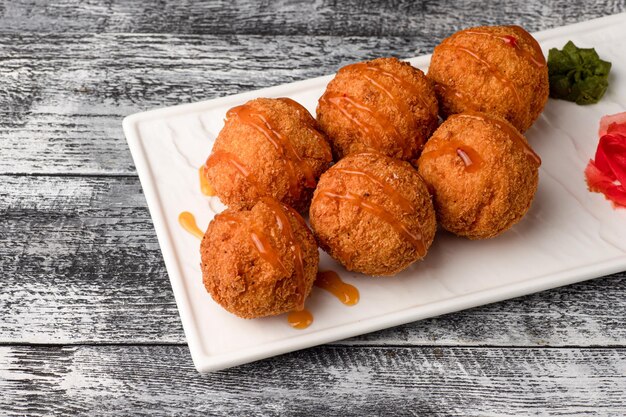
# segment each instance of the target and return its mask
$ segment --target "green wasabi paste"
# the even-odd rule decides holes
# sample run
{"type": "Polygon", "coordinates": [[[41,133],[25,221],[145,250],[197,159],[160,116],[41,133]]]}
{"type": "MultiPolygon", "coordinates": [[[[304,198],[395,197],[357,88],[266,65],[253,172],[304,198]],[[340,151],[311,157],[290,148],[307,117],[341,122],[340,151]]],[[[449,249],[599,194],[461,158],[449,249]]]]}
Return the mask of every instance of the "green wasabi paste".
{"type": "Polygon", "coordinates": [[[612,63],[600,59],[594,48],[577,48],[572,41],[568,41],[561,51],[556,48],[549,49],[548,66],[550,93],[550,97],[571,101],[580,105],[597,103],[604,95],[608,86],[608,78],[612,63]]]}

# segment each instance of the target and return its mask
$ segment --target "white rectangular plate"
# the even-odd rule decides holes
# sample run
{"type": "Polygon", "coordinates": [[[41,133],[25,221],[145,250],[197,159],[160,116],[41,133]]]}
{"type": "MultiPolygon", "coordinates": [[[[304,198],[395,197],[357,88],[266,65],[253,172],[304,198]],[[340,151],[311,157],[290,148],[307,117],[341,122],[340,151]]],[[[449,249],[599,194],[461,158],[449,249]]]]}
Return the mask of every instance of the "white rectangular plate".
{"type": "MultiPolygon", "coordinates": [[[[358,287],[362,298],[355,307],[346,307],[328,293],[315,287],[307,305],[316,319],[306,330],[295,330],[288,325],[285,316],[252,320],[244,320],[231,315],[214,302],[203,286],[200,268],[199,241],[178,226],[178,214],[186,210],[194,213],[201,228],[205,228],[215,214],[223,208],[217,199],[204,197],[200,192],[197,171],[209,154],[228,109],[257,97],[289,97],[301,103],[314,115],[318,99],[332,75],[227,97],[136,114],[125,118],[123,125],[153,220],[195,365],[200,372],[212,371],[425,318],[498,301],[626,270],[626,210],[614,210],[602,195],[587,192],[583,171],[596,149],[598,121],[602,115],[626,111],[626,13],[536,33],[545,55],[550,47],[561,48],[569,39],[581,47],[595,47],[601,57],[613,63],[609,90],[598,105],[582,106],[550,99],[544,112],[526,135],[543,160],[538,193],[530,211],[521,223],[501,236],[491,240],[470,241],[439,232],[426,259],[393,278],[373,278],[347,272],[322,252],[320,268],[337,270],[344,280],[358,287]]],[[[426,72],[430,55],[408,60],[426,72]]]]}

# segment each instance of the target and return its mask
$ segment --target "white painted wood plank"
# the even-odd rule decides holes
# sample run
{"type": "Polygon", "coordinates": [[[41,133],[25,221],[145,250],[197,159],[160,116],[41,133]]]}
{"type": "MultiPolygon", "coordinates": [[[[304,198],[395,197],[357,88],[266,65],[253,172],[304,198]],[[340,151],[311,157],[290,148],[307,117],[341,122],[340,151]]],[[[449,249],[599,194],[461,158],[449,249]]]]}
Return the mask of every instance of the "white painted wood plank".
{"type": "Polygon", "coordinates": [[[65,0],[51,5],[41,1],[27,1],[7,4],[1,15],[5,30],[26,30],[30,32],[0,34],[0,49],[3,53],[0,80],[4,88],[0,95],[0,173],[33,173],[132,174],[135,170],[119,125],[123,116],[143,110],[212,98],[327,74],[350,62],[390,55],[406,58],[427,53],[443,38],[461,27],[479,24],[516,23],[537,30],[618,12],[625,8],[624,1],[600,3],[581,2],[567,7],[563,0],[550,5],[535,1],[521,6],[511,1],[489,9],[477,1],[463,4],[401,2],[379,7],[373,2],[357,7],[353,4],[313,5],[314,10],[281,2],[259,6],[249,4],[192,6],[188,4],[157,6],[150,2],[97,5],[65,0]],[[199,20],[200,28],[191,34],[72,33],[72,30],[96,30],[100,24],[114,32],[128,29],[134,19],[155,24],[149,31],[171,30],[192,27],[192,22],[180,23],[190,16],[212,16],[199,20]],[[304,34],[298,29],[303,22],[322,26],[304,34]],[[266,16],[275,16],[276,22],[269,22],[256,12],[263,6],[266,16]],[[258,27],[245,29],[238,24],[258,27]]]}
{"type": "Polygon", "coordinates": [[[4,54],[0,72],[0,82],[4,86],[0,96],[0,173],[133,174],[134,168],[121,128],[122,117],[147,109],[198,101],[331,73],[346,63],[383,55],[414,56],[430,51],[424,42],[410,39],[369,37],[357,38],[290,36],[135,35],[130,34],[0,34],[0,49],[4,54]]]}
{"type": "Polygon", "coordinates": [[[583,17],[590,19],[623,11],[626,3],[622,0],[594,1],[575,0],[527,1],[505,0],[491,3],[478,0],[448,1],[422,1],[400,0],[385,2],[374,0],[312,1],[296,2],[288,0],[278,0],[261,2],[239,1],[213,1],[209,2],[175,1],[155,2],[150,0],[87,2],[76,0],[16,0],[7,3],[0,13],[0,26],[6,31],[105,32],[227,34],[380,36],[437,37],[453,29],[480,24],[524,24],[534,31],[577,22],[583,17]]]}
{"type": "Polygon", "coordinates": [[[515,416],[536,414],[558,416],[585,415],[621,416],[626,414],[626,349],[550,349],[432,348],[361,348],[329,347],[315,348],[204,376],[198,375],[192,365],[187,348],[175,346],[127,346],[31,347],[0,347],[0,410],[11,415],[191,415],[226,415],[303,416],[422,415],[426,416],[477,415],[515,416]]]}
{"type": "MultiPolygon", "coordinates": [[[[238,415],[392,415],[626,415],[626,388],[626,273],[404,326],[201,377],[194,370],[185,346],[132,346],[136,344],[185,343],[171,291],[137,178],[28,177],[0,175],[0,343],[19,344],[0,348],[0,414],[19,415],[79,414],[84,415],[238,415]],[[22,343],[127,344],[131,346],[26,346],[22,343]]],[[[122,116],[141,110],[216,97],[330,73],[348,62],[386,55],[408,57],[429,52],[438,41],[459,28],[479,24],[520,24],[534,31],[625,11],[626,1],[502,1],[492,5],[482,1],[440,2],[402,0],[386,3],[373,0],[240,2],[139,1],[17,0],[0,6],[0,83],[0,174],[43,174],[134,175],[134,168],[120,128],[122,116]]]]}

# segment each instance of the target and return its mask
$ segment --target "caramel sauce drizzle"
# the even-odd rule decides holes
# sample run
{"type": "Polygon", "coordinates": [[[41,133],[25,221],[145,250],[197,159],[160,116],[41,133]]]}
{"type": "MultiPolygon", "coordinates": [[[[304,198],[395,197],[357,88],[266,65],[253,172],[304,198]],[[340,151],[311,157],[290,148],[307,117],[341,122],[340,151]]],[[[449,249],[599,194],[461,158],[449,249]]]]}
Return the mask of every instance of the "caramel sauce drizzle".
{"type": "MultiPolygon", "coordinates": [[[[399,206],[401,210],[408,214],[416,213],[417,209],[412,202],[399,193],[394,187],[385,180],[377,176],[373,173],[367,170],[358,168],[349,169],[341,168],[337,168],[337,171],[349,175],[362,177],[382,188],[384,192],[395,204],[399,206]]],[[[421,257],[425,252],[425,244],[421,232],[416,236],[420,243],[417,245],[413,244],[416,248],[421,257]]],[[[373,153],[364,153],[368,155],[377,155],[373,153]]],[[[392,218],[390,213],[386,212],[387,216],[392,218]]],[[[381,206],[380,209],[384,210],[381,206]]]]}
{"type": "MultiPolygon", "coordinates": [[[[303,250],[296,237],[288,216],[285,211],[289,211],[294,215],[298,217],[302,224],[306,224],[303,219],[299,218],[299,214],[294,210],[272,198],[264,198],[263,200],[268,206],[274,215],[276,223],[280,232],[287,242],[287,246],[293,254],[294,270],[299,299],[297,309],[299,311],[304,309],[305,293],[304,264],[303,250]]],[[[255,248],[261,257],[282,273],[286,275],[288,271],[280,258],[279,254],[262,230],[255,223],[249,223],[248,227],[250,231],[249,237],[255,248]]],[[[245,226],[237,216],[227,212],[222,212],[215,217],[221,219],[232,225],[245,226]]],[[[307,327],[312,321],[312,316],[307,325],[303,327],[293,327],[302,328],[307,327]]]]}
{"type": "Polygon", "coordinates": [[[414,213],[417,211],[412,202],[407,199],[398,192],[395,188],[385,181],[379,178],[371,172],[361,169],[354,169],[336,168],[336,171],[349,175],[363,177],[381,187],[390,198],[407,213],[414,213]]]}
{"type": "Polygon", "coordinates": [[[471,147],[456,141],[451,141],[443,144],[436,149],[425,153],[421,156],[425,159],[437,158],[442,155],[447,154],[453,154],[459,157],[463,163],[465,171],[469,173],[477,172],[481,167],[483,163],[483,160],[476,150],[471,147]]]}
{"type": "MultiPolygon", "coordinates": [[[[264,200],[274,214],[277,225],[281,233],[286,240],[288,248],[293,252],[294,268],[299,297],[297,310],[290,313],[287,320],[294,328],[303,329],[309,326],[313,320],[312,314],[304,308],[305,295],[304,262],[302,249],[297,240],[290,222],[285,210],[291,212],[296,218],[300,224],[306,227],[306,223],[295,210],[271,198],[265,198],[264,200]]],[[[288,273],[278,254],[265,234],[253,223],[248,224],[250,240],[261,258],[284,274],[288,273]]],[[[198,227],[192,212],[182,212],[179,216],[179,223],[187,231],[200,239],[205,235],[198,227]]],[[[228,212],[221,212],[214,217],[234,226],[246,226],[238,217],[228,212]]]]}
{"type": "Polygon", "coordinates": [[[256,178],[242,162],[233,154],[229,152],[221,150],[216,150],[210,155],[205,164],[207,170],[218,163],[225,162],[234,168],[239,174],[245,178],[248,183],[259,191],[264,189],[259,184],[256,178]]]}
{"type": "Polygon", "coordinates": [[[198,172],[199,174],[200,187],[202,194],[211,197],[216,195],[216,191],[211,185],[208,180],[206,172],[207,169],[206,164],[200,167],[198,172]]]}
{"type": "Polygon", "coordinates": [[[460,46],[452,44],[443,44],[438,48],[444,49],[448,49],[457,50],[467,54],[480,63],[487,69],[491,72],[493,76],[497,79],[506,87],[512,92],[518,104],[522,104],[517,87],[515,85],[510,79],[500,72],[497,68],[487,61],[482,58],[474,51],[470,49],[460,46]]]}
{"type": "Polygon", "coordinates": [[[304,329],[308,327],[312,324],[313,320],[313,316],[306,308],[301,310],[293,311],[288,314],[288,321],[291,326],[295,328],[300,330],[304,329]]]}
{"type": "Polygon", "coordinates": [[[288,321],[291,326],[297,329],[304,329],[310,326],[313,321],[313,314],[304,308],[305,296],[304,263],[302,247],[298,242],[286,212],[290,212],[302,226],[307,227],[305,221],[294,209],[275,200],[270,198],[263,199],[273,212],[279,229],[288,243],[288,246],[293,253],[294,258],[294,270],[300,299],[298,303],[299,304],[295,311],[290,312],[288,316],[288,321]]]}
{"type": "MultiPolygon", "coordinates": [[[[334,106],[350,121],[366,133],[367,139],[372,147],[376,149],[380,147],[380,142],[376,141],[377,135],[372,126],[361,121],[355,114],[360,112],[367,114],[376,121],[377,125],[381,128],[384,134],[394,137],[398,139],[402,137],[396,126],[385,117],[379,114],[376,110],[357,100],[344,94],[325,94],[319,101],[328,103],[334,106]]],[[[366,69],[372,68],[375,71],[380,71],[381,74],[388,74],[396,78],[393,74],[387,72],[366,64],[367,63],[356,63],[343,68],[340,72],[344,71],[348,68],[355,68],[362,72],[366,69]]],[[[401,105],[395,96],[387,89],[370,77],[366,76],[369,82],[376,86],[393,101],[397,105],[401,105]]]]}
{"type": "MultiPolygon", "coordinates": [[[[290,209],[286,206],[271,198],[267,198],[263,200],[270,208],[274,214],[276,222],[280,231],[287,242],[287,245],[293,253],[294,270],[299,294],[300,298],[298,303],[300,309],[304,308],[305,294],[304,261],[303,250],[296,237],[288,216],[285,211],[290,209]]],[[[299,217],[299,215],[291,208],[291,213],[299,217]]]]}
{"type": "Polygon", "coordinates": [[[203,239],[204,234],[197,225],[194,215],[190,212],[184,211],[179,214],[178,220],[181,227],[194,236],[200,239],[203,239]]]}
{"type": "Polygon", "coordinates": [[[384,93],[400,108],[411,113],[407,104],[404,100],[400,100],[395,96],[386,88],[367,74],[367,70],[381,76],[389,78],[393,81],[395,85],[408,92],[418,100],[423,108],[427,109],[429,106],[424,99],[421,91],[416,86],[397,75],[384,69],[366,62],[359,62],[342,68],[339,72],[343,72],[347,70],[354,70],[367,79],[370,83],[378,88],[384,93]]]}
{"type": "Polygon", "coordinates": [[[458,90],[451,86],[440,83],[435,83],[434,87],[436,92],[441,96],[454,95],[458,100],[462,102],[465,107],[475,111],[479,110],[476,104],[472,101],[473,100],[462,93],[458,90]]]}
{"type": "Polygon", "coordinates": [[[469,173],[475,172],[479,170],[482,164],[482,159],[478,153],[471,147],[460,146],[456,148],[456,154],[460,157],[463,162],[465,166],[465,171],[469,173]]]}
{"type": "MultiPolygon", "coordinates": [[[[274,207],[276,217],[279,227],[285,236],[289,235],[290,246],[294,252],[294,258],[296,273],[299,278],[298,284],[301,297],[300,305],[298,310],[291,312],[288,316],[288,321],[291,326],[297,329],[306,329],[313,321],[313,316],[308,310],[304,309],[303,272],[303,266],[302,253],[299,244],[293,240],[293,232],[286,216],[279,207],[274,207]]],[[[254,225],[250,225],[250,239],[261,257],[267,261],[274,267],[286,273],[286,269],[280,260],[276,251],[274,250],[266,236],[259,232],[254,225]]],[[[187,231],[201,240],[205,234],[198,227],[194,215],[186,211],[180,214],[178,219],[181,226],[187,231]]],[[[222,212],[216,216],[232,225],[242,225],[242,221],[230,213],[222,212]]],[[[356,302],[352,291],[345,300],[354,303],[358,302],[358,292],[357,290],[356,302]]],[[[329,289],[331,292],[339,290],[337,289],[333,290],[329,289]]],[[[273,204],[280,205],[277,202],[273,204]]]]}
{"type": "MultiPolygon", "coordinates": [[[[490,37],[500,39],[501,41],[515,49],[516,53],[525,57],[537,67],[542,68],[546,66],[545,56],[544,56],[540,46],[536,40],[531,36],[529,34],[528,40],[533,52],[529,52],[525,49],[521,47],[516,37],[509,35],[498,34],[484,29],[475,28],[475,29],[466,30],[459,33],[489,36],[490,37]]],[[[525,30],[518,26],[514,25],[509,27],[515,29],[525,30]]]]}
{"type": "MultiPolygon", "coordinates": [[[[298,113],[302,114],[303,116],[301,120],[305,122],[305,126],[307,130],[315,136],[316,136],[319,142],[326,143],[327,140],[323,133],[321,133],[315,121],[311,115],[306,108],[299,103],[292,99],[286,97],[282,97],[277,99],[288,105],[298,113]]],[[[325,160],[332,161],[332,154],[329,147],[325,146],[318,147],[324,151],[324,156],[325,160]]]]}
{"type": "Polygon", "coordinates": [[[359,302],[360,296],[358,289],[352,285],[345,283],[335,271],[319,271],[314,285],[329,292],[342,302],[344,304],[348,306],[353,306],[359,302]]]}
{"type": "Polygon", "coordinates": [[[264,135],[264,136],[273,146],[279,154],[283,157],[290,179],[291,194],[295,197],[298,189],[298,169],[300,169],[305,178],[305,186],[308,188],[314,188],[317,183],[312,169],[306,161],[302,158],[289,140],[272,126],[266,117],[260,112],[247,105],[242,105],[230,109],[227,113],[227,118],[237,117],[245,124],[251,126],[264,135]]]}
{"type": "Polygon", "coordinates": [[[287,270],[281,261],[279,255],[267,237],[259,227],[255,224],[251,223],[248,225],[244,224],[241,219],[231,213],[223,212],[214,217],[225,221],[229,224],[236,226],[245,227],[247,226],[250,232],[249,234],[249,238],[259,255],[266,261],[276,269],[286,274],[287,270]]]}
{"type": "MultiPolygon", "coordinates": [[[[368,81],[372,85],[388,98],[402,114],[410,115],[415,126],[418,122],[407,102],[396,95],[387,87],[378,80],[372,77],[368,72],[376,75],[380,77],[385,77],[390,79],[398,86],[412,95],[419,100],[421,105],[426,110],[429,105],[425,102],[421,93],[414,85],[397,76],[397,75],[378,67],[365,62],[359,62],[342,68],[340,72],[351,70],[357,73],[368,81]]],[[[394,126],[396,137],[402,138],[396,127],[394,126]]],[[[406,156],[407,147],[403,147],[403,154],[406,156]]],[[[385,119],[386,123],[390,123],[385,119]]]]}
{"type": "Polygon", "coordinates": [[[412,244],[420,256],[424,256],[426,252],[425,242],[421,233],[415,233],[408,228],[403,223],[399,221],[388,211],[384,207],[364,199],[359,195],[351,191],[347,191],[343,194],[339,194],[330,190],[326,190],[322,189],[317,191],[321,196],[337,200],[343,200],[355,205],[385,221],[412,244]]]}
{"type": "Polygon", "coordinates": [[[335,107],[351,122],[363,130],[366,134],[366,139],[370,142],[369,145],[375,149],[380,148],[380,142],[376,140],[379,135],[375,130],[373,126],[359,119],[355,114],[362,113],[367,114],[376,121],[377,125],[381,128],[384,134],[397,138],[401,137],[395,125],[389,122],[386,118],[381,116],[376,111],[365,104],[350,97],[344,94],[325,94],[321,97],[320,102],[327,103],[335,107]]]}
{"type": "Polygon", "coordinates": [[[526,140],[518,130],[508,124],[498,119],[487,114],[469,113],[464,113],[460,114],[456,114],[450,117],[466,118],[490,122],[496,125],[501,130],[507,133],[513,139],[514,143],[522,149],[525,154],[539,166],[541,163],[541,159],[530,146],[526,140]]]}

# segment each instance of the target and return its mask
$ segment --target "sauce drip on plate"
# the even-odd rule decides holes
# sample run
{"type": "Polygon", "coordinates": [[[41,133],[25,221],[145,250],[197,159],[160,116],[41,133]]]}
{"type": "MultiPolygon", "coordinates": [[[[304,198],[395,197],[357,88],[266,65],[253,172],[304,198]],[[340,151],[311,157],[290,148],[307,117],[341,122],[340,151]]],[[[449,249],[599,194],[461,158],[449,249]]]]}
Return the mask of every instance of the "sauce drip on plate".
{"type": "Polygon", "coordinates": [[[303,310],[298,310],[290,312],[287,317],[289,324],[293,327],[300,330],[304,329],[308,327],[312,324],[313,320],[313,316],[310,311],[305,309],[301,309],[303,310]]]}
{"type": "Polygon", "coordinates": [[[202,194],[211,197],[216,195],[216,192],[214,188],[210,184],[206,175],[206,165],[204,165],[199,168],[199,173],[200,187],[202,194]]]}
{"type": "Polygon", "coordinates": [[[315,282],[315,286],[324,289],[332,294],[344,304],[348,306],[352,306],[358,303],[360,296],[358,289],[352,285],[345,283],[335,271],[321,271],[317,273],[317,278],[315,282]]]}
{"type": "Polygon", "coordinates": [[[180,225],[188,232],[199,239],[203,238],[204,234],[197,225],[194,215],[189,212],[185,211],[180,213],[178,219],[180,225]]]}

